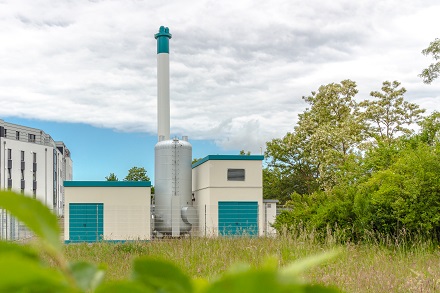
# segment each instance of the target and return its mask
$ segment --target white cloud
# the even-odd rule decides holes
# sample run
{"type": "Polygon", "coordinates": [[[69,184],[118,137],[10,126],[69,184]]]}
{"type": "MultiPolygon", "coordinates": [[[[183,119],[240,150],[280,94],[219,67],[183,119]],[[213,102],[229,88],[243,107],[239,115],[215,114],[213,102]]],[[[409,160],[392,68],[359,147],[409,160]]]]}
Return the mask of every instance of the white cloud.
{"type": "Polygon", "coordinates": [[[281,136],[293,128],[298,116],[306,107],[301,98],[325,83],[336,82],[349,78],[356,81],[360,89],[359,98],[368,98],[369,91],[379,89],[383,80],[399,80],[408,89],[408,99],[432,110],[440,110],[440,80],[430,86],[424,85],[416,75],[431,61],[420,53],[437,35],[440,24],[440,5],[433,1],[424,2],[387,0],[378,2],[341,0],[335,1],[193,1],[190,5],[183,1],[168,1],[163,4],[153,4],[149,1],[22,1],[0,2],[0,98],[2,102],[0,116],[16,116],[56,121],[80,122],[125,131],[139,131],[156,132],[156,42],[153,37],[160,25],[168,25],[173,36],[171,43],[171,118],[172,132],[187,135],[194,139],[213,139],[223,148],[243,149],[258,153],[268,139],[281,136]]]}

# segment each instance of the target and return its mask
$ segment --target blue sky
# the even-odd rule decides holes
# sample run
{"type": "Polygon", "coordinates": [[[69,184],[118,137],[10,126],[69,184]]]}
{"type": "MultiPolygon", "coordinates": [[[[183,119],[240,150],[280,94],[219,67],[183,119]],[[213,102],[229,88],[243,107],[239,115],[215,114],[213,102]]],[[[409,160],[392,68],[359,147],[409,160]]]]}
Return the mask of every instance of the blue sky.
{"type": "MultiPolygon", "coordinates": [[[[138,132],[120,132],[109,129],[94,127],[86,124],[72,123],[63,123],[11,117],[2,117],[4,121],[40,129],[51,135],[54,140],[64,142],[71,152],[73,163],[73,172],[74,180],[103,180],[112,172],[116,174],[119,180],[123,180],[130,168],[134,166],[145,168],[150,178],[154,181],[154,147],[157,141],[157,137],[138,132]]],[[[238,154],[239,150],[235,151],[231,150],[225,151],[220,149],[213,141],[203,140],[190,140],[193,147],[193,158],[200,158],[212,154],[238,154]]]]}
{"type": "Polygon", "coordinates": [[[425,85],[417,75],[433,61],[420,52],[439,36],[440,18],[440,1],[384,0],[378,1],[328,0],[241,0],[192,0],[190,6],[187,1],[169,0],[165,2],[126,0],[93,1],[49,0],[0,0],[0,118],[6,121],[42,129],[55,139],[64,141],[72,152],[75,180],[101,180],[113,171],[121,180],[132,166],[144,166],[153,178],[153,152],[157,131],[156,42],[154,35],[162,25],[169,27],[172,38],[170,42],[170,122],[172,135],[187,135],[193,145],[194,158],[212,154],[236,154],[242,149],[259,155],[265,148],[265,142],[293,131],[299,116],[308,106],[302,98],[322,85],[350,79],[357,83],[357,100],[371,99],[370,92],[380,90],[383,81],[399,81],[406,90],[405,99],[427,110],[427,114],[435,110],[440,111],[440,81],[436,80],[430,85],[425,85]]]}

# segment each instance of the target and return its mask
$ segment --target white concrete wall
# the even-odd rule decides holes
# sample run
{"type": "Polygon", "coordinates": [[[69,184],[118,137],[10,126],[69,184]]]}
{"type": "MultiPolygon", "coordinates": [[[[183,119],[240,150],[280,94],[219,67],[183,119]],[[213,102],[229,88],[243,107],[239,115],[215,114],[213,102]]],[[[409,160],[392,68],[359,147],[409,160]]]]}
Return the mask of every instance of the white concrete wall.
{"type": "Polygon", "coordinates": [[[206,163],[210,163],[210,184],[209,182],[210,187],[262,187],[262,165],[261,161],[243,160],[213,160],[206,163]],[[227,181],[227,169],[245,169],[245,181],[227,181]]]}
{"type": "Polygon", "coordinates": [[[275,221],[276,219],[277,207],[277,203],[275,202],[266,202],[264,203],[265,215],[265,229],[264,234],[267,236],[271,236],[276,235],[276,229],[271,226],[275,221]]]}
{"type": "Polygon", "coordinates": [[[103,222],[104,236],[104,240],[150,240],[150,209],[151,187],[64,187],[65,194],[64,227],[64,239],[69,241],[69,203],[103,203],[104,207],[104,218],[103,222]]]}
{"type": "Polygon", "coordinates": [[[13,163],[11,172],[12,184],[12,191],[21,192],[21,180],[22,176],[21,171],[21,151],[24,151],[25,157],[25,166],[24,173],[25,187],[24,194],[33,197],[33,174],[32,170],[33,164],[33,153],[36,153],[37,157],[37,164],[36,179],[37,183],[36,198],[45,204],[48,208],[53,209],[53,147],[9,139],[1,138],[0,141],[1,160],[0,164],[1,168],[1,172],[0,176],[2,188],[7,188],[8,180],[7,182],[8,172],[7,168],[8,160],[8,149],[12,149],[12,159],[13,163]]]}
{"type": "Polygon", "coordinates": [[[209,160],[194,168],[193,169],[193,192],[196,200],[195,204],[198,209],[200,236],[218,236],[218,201],[252,201],[258,203],[258,215],[259,235],[264,235],[264,230],[265,224],[263,198],[262,183],[262,162],[259,160],[209,160]],[[231,168],[234,169],[245,169],[245,181],[227,181],[227,170],[231,168]]]}

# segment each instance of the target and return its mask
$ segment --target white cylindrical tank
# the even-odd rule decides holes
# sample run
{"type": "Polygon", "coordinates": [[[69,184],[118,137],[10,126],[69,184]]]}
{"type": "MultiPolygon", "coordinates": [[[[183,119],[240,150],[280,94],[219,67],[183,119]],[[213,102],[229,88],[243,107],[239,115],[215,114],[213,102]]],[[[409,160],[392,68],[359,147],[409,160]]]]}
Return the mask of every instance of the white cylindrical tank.
{"type": "Polygon", "coordinates": [[[176,139],[157,142],[155,149],[155,230],[160,233],[170,235],[177,237],[190,231],[194,220],[188,218],[188,210],[193,210],[192,203],[192,170],[191,166],[192,160],[192,146],[188,141],[176,139]]]}

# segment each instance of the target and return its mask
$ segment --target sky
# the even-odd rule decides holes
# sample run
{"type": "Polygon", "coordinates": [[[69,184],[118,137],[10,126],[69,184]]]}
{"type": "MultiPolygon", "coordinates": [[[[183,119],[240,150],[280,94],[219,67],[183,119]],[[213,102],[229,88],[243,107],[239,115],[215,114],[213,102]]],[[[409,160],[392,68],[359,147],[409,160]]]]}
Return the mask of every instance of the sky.
{"type": "Polygon", "coordinates": [[[193,146],[193,158],[199,158],[211,154],[237,154],[242,149],[257,154],[264,152],[266,142],[292,131],[299,116],[308,106],[302,98],[325,84],[350,79],[357,83],[359,92],[356,99],[368,99],[371,91],[380,89],[383,81],[399,81],[407,90],[405,99],[427,109],[427,113],[440,109],[440,79],[427,86],[417,75],[434,60],[420,53],[430,42],[440,37],[440,1],[384,0],[379,1],[325,0],[220,1],[200,0],[187,1],[95,0],[0,0],[0,119],[44,130],[56,140],[64,141],[72,153],[74,180],[102,180],[112,172],[122,180],[132,166],[145,167],[153,180],[154,174],[154,148],[157,130],[156,43],[154,35],[162,25],[169,27],[172,36],[170,46],[171,134],[176,137],[187,135],[193,146]]]}

